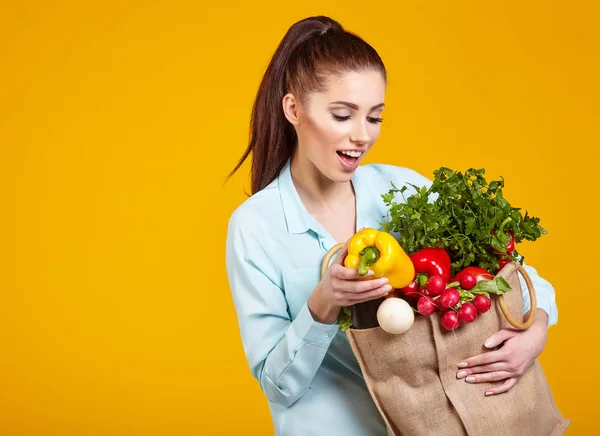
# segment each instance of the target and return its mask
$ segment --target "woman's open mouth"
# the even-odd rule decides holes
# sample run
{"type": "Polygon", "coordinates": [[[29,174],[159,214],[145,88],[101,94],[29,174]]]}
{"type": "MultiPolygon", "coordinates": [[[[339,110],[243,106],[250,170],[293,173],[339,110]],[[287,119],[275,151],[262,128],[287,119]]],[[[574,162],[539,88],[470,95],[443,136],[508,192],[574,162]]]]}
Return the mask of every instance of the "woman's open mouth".
{"type": "Polygon", "coordinates": [[[359,163],[360,158],[364,152],[356,150],[338,150],[337,152],[338,156],[343,168],[347,170],[353,170],[357,168],[359,163]]]}

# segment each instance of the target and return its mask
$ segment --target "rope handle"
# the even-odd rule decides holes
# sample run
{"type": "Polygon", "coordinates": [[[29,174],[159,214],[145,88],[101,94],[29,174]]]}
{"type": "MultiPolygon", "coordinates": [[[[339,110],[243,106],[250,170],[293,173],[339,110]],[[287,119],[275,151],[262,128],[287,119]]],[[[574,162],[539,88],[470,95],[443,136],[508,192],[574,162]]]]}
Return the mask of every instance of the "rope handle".
{"type": "MultiPolygon", "coordinates": [[[[529,313],[529,318],[524,322],[520,322],[512,316],[508,308],[503,295],[498,295],[498,303],[503,314],[507,321],[515,328],[519,330],[526,330],[532,325],[535,320],[537,309],[537,300],[533,284],[529,275],[525,269],[519,264],[515,262],[511,264],[515,265],[515,270],[522,275],[527,285],[530,298],[530,305],[531,309],[529,313]]],[[[345,243],[338,243],[330,249],[323,259],[321,267],[321,277],[325,275],[332,257],[340,250],[344,247],[345,243]]],[[[509,267],[508,263],[504,268],[509,267]]]]}

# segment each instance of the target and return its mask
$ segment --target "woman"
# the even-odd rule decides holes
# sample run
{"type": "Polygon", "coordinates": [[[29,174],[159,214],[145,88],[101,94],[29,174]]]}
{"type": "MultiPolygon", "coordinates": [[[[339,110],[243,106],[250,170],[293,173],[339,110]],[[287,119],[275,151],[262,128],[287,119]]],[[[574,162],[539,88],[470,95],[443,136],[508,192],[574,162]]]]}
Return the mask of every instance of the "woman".
{"type": "MultiPolygon", "coordinates": [[[[263,77],[252,112],[250,143],[232,175],[252,152],[252,196],[236,209],[230,219],[227,238],[227,268],[245,351],[251,370],[267,397],[277,435],[386,435],[386,429],[365,385],[361,372],[344,333],[340,332],[336,321],[341,307],[382,297],[391,290],[386,279],[357,281],[357,272],[341,265],[345,248],[336,258],[324,276],[320,278],[320,264],[326,252],[338,242],[347,241],[360,227],[378,227],[387,213],[380,195],[388,191],[392,182],[398,187],[410,183],[420,186],[431,184],[429,180],[411,169],[379,164],[359,166],[379,136],[386,84],[386,70],[377,52],[362,39],[346,31],[335,21],[326,17],[312,17],[294,24],[283,38],[263,77]]],[[[524,332],[500,331],[485,343],[490,348],[506,341],[500,350],[483,354],[457,363],[457,377],[473,383],[504,380],[500,387],[489,392],[494,395],[509,390],[545,347],[548,326],[557,322],[553,287],[527,266],[536,287],[539,311],[534,326],[524,332]]]]}

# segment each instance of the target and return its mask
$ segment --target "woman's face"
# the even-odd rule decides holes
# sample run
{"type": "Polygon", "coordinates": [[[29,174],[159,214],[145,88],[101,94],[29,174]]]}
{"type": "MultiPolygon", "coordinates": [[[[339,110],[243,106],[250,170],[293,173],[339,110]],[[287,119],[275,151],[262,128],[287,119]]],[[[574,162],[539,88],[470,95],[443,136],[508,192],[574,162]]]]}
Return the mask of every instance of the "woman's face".
{"type": "Polygon", "coordinates": [[[350,180],[355,171],[368,151],[379,137],[381,126],[381,114],[384,106],[385,82],[381,73],[377,71],[364,71],[362,72],[348,72],[339,77],[331,77],[326,90],[308,95],[304,104],[297,103],[297,117],[294,124],[298,137],[297,157],[304,162],[309,161],[326,177],[333,181],[342,182],[350,180]]]}

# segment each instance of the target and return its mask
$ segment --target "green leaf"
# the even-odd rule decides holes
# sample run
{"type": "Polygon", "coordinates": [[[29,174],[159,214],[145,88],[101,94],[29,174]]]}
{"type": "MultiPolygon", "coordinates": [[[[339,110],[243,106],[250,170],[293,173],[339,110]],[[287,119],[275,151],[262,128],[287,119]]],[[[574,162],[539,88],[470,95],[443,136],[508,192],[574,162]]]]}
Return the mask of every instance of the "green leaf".
{"type": "Polygon", "coordinates": [[[338,321],[340,328],[341,331],[346,331],[347,329],[352,327],[352,318],[351,309],[348,307],[343,307],[339,314],[338,321]]]}
{"type": "Polygon", "coordinates": [[[494,294],[501,295],[511,291],[512,290],[510,286],[503,277],[496,277],[492,280],[482,280],[478,282],[471,292],[475,294],[494,294]]]}

